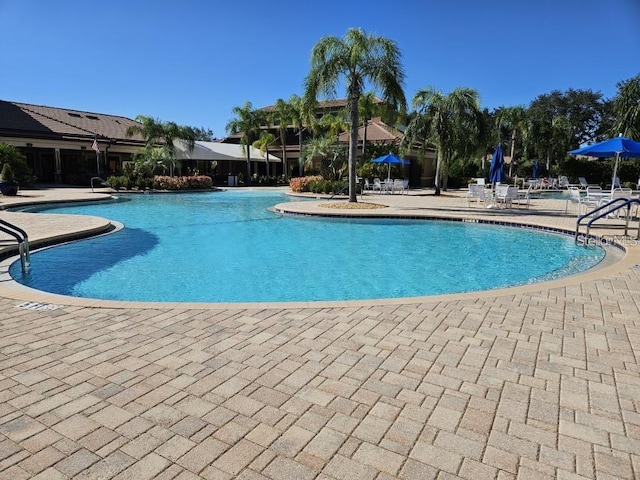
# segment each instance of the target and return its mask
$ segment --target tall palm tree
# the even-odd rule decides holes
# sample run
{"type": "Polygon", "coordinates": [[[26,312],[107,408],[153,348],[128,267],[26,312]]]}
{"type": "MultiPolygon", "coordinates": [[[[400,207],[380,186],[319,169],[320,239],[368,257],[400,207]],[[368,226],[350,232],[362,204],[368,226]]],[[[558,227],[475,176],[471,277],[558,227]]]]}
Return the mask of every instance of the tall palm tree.
{"type": "Polygon", "coordinates": [[[382,100],[396,107],[404,107],[406,102],[402,86],[404,81],[404,71],[400,61],[401,53],[395,42],[388,39],[367,34],[362,29],[349,29],[342,39],[332,36],[323,37],[312,49],[311,69],[305,80],[305,97],[308,103],[316,101],[319,93],[329,96],[335,95],[336,88],[343,76],[347,89],[347,97],[349,112],[350,137],[348,163],[349,179],[349,202],[357,202],[356,178],[357,135],[359,123],[358,106],[359,99],[364,89],[366,82],[370,82],[374,87],[382,91],[382,100]]]}
{"type": "Polygon", "coordinates": [[[464,152],[470,137],[476,137],[481,134],[482,116],[479,105],[479,96],[476,90],[464,87],[457,88],[447,95],[431,87],[421,90],[414,95],[412,104],[416,112],[408,126],[405,136],[405,143],[420,143],[425,147],[428,142],[434,144],[436,148],[435,194],[440,196],[441,175],[446,173],[451,160],[456,152],[464,152]]]}
{"type": "Polygon", "coordinates": [[[511,161],[509,167],[509,176],[512,177],[512,171],[515,160],[515,147],[517,135],[520,134],[521,138],[524,138],[528,123],[527,122],[527,112],[524,106],[513,106],[515,107],[499,108],[496,114],[496,121],[498,129],[507,128],[511,133],[511,137],[510,141],[511,145],[510,149],[511,161]]]}
{"type": "Polygon", "coordinates": [[[253,109],[251,102],[247,101],[242,107],[236,106],[231,110],[235,117],[227,123],[225,130],[231,134],[241,134],[241,143],[243,150],[247,156],[247,165],[246,163],[247,173],[246,183],[248,186],[251,182],[251,162],[250,147],[254,141],[258,139],[260,134],[260,128],[263,119],[261,113],[253,109]]]}
{"type": "Polygon", "coordinates": [[[271,133],[266,131],[262,131],[258,140],[254,141],[252,145],[256,148],[258,148],[263,156],[266,152],[266,174],[268,178],[270,175],[269,152],[269,146],[276,144],[276,137],[271,133]]]}
{"type": "Polygon", "coordinates": [[[305,163],[302,158],[303,142],[303,134],[305,130],[312,128],[315,118],[313,111],[315,105],[307,105],[302,98],[292,93],[288,102],[291,108],[291,124],[294,128],[298,137],[299,155],[299,176],[302,177],[305,163]]]}
{"type": "Polygon", "coordinates": [[[276,129],[278,133],[279,140],[282,148],[282,154],[283,170],[285,181],[287,181],[289,172],[286,148],[286,135],[288,126],[293,123],[293,115],[294,117],[293,106],[288,102],[279,98],[276,102],[274,110],[272,110],[270,116],[271,122],[276,129]]]}
{"type": "Polygon", "coordinates": [[[613,106],[615,114],[615,121],[611,134],[614,136],[620,134],[631,139],[640,140],[640,74],[635,77],[625,81],[619,82],[617,85],[618,91],[613,100],[613,106]]]}

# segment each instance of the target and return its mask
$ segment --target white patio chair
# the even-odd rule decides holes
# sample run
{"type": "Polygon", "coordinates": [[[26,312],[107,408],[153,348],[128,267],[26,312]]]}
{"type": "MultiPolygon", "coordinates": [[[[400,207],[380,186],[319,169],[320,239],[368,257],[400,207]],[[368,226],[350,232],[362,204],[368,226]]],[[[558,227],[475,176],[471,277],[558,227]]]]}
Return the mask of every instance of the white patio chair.
{"type": "Polygon", "coordinates": [[[470,206],[472,200],[475,200],[478,206],[482,202],[483,206],[486,204],[486,200],[490,198],[487,190],[484,185],[474,184],[469,184],[468,187],[467,202],[467,206],[470,206]]]}
{"type": "Polygon", "coordinates": [[[404,192],[404,184],[402,179],[394,179],[393,182],[393,187],[394,191],[398,191],[401,194],[405,193],[404,192]]]}
{"type": "Polygon", "coordinates": [[[530,205],[530,200],[532,188],[532,186],[530,186],[525,190],[527,191],[522,192],[518,191],[517,193],[518,207],[523,201],[526,205],[527,210],[528,209],[530,205]]]}
{"type": "Polygon", "coordinates": [[[403,191],[407,193],[408,193],[409,187],[409,179],[405,179],[407,178],[403,179],[403,191]]]}
{"type": "Polygon", "coordinates": [[[502,204],[503,207],[508,208],[512,208],[513,200],[517,198],[518,192],[518,187],[514,185],[497,185],[495,192],[495,200],[498,205],[502,204]]]}
{"type": "Polygon", "coordinates": [[[579,187],[569,187],[568,192],[569,196],[566,202],[565,209],[565,213],[569,212],[568,211],[568,207],[569,203],[574,204],[572,205],[577,205],[577,214],[580,215],[582,206],[582,199],[579,187]]]}
{"type": "Polygon", "coordinates": [[[381,194],[382,192],[382,186],[380,178],[375,177],[373,181],[372,192],[373,194],[377,189],[381,194]]]}

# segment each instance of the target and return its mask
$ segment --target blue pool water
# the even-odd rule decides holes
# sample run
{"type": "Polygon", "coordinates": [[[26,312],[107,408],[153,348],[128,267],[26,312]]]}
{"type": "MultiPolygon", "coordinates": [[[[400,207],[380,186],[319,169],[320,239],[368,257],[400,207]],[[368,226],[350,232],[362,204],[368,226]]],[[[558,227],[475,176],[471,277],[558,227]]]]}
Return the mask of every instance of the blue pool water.
{"type": "Polygon", "coordinates": [[[398,220],[334,220],[280,216],[267,210],[270,206],[287,201],[287,197],[276,193],[229,191],[224,192],[189,194],[132,195],[119,202],[40,208],[44,212],[90,214],[122,222],[126,228],[112,234],[41,250],[31,254],[32,271],[24,277],[16,261],[9,271],[17,281],[40,290],[72,296],[119,300],[205,302],[254,302],[365,299],[417,296],[483,290],[547,280],[590,268],[604,257],[603,250],[578,247],[569,237],[516,228],[454,222],[398,220]]]}

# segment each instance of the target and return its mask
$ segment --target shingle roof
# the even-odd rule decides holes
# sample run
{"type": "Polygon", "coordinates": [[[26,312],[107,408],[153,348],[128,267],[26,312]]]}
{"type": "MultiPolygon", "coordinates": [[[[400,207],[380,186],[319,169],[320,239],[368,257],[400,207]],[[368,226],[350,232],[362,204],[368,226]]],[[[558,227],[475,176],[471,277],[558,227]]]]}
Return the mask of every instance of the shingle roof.
{"type": "MultiPolygon", "coordinates": [[[[342,108],[347,106],[347,99],[335,99],[331,100],[318,101],[316,107],[318,110],[337,108],[342,108]]],[[[258,109],[265,111],[270,111],[275,109],[275,104],[258,109]]],[[[382,101],[376,97],[376,103],[382,103],[382,101]]]]}
{"type": "Polygon", "coordinates": [[[0,135],[57,138],[63,137],[92,138],[95,134],[100,138],[105,138],[122,141],[142,141],[143,139],[140,135],[126,136],[127,127],[140,124],[126,117],[59,108],[4,101],[0,100],[0,135]]]}
{"type": "MultiPolygon", "coordinates": [[[[375,142],[376,141],[393,142],[401,140],[403,135],[400,131],[387,125],[378,119],[373,119],[368,122],[367,127],[367,141],[375,142]]],[[[339,135],[339,142],[349,142],[349,132],[344,132],[339,135]]],[[[362,140],[364,133],[364,126],[361,126],[358,130],[358,138],[362,140]]]]}

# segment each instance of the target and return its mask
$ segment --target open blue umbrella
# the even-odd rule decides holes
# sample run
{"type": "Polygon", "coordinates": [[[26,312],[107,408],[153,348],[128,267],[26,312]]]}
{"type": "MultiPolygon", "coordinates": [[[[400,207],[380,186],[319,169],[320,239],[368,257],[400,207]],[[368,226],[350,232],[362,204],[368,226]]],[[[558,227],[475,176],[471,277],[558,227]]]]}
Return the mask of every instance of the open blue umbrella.
{"type": "Polygon", "coordinates": [[[391,165],[406,165],[410,164],[410,162],[397,156],[392,153],[387,154],[376,158],[371,160],[371,163],[375,163],[388,164],[388,180],[390,180],[390,171],[391,165]]]}
{"type": "Polygon", "coordinates": [[[615,157],[614,167],[612,177],[612,189],[615,187],[618,166],[620,158],[640,158],[640,142],[634,141],[621,135],[605,141],[586,146],[568,152],[573,155],[581,155],[602,158],[610,158],[615,157]]]}
{"type": "Polygon", "coordinates": [[[491,162],[489,172],[489,181],[492,183],[500,183],[503,178],[503,173],[504,157],[502,148],[499,144],[495,150],[491,162]]]}
{"type": "Polygon", "coordinates": [[[534,165],[533,164],[532,177],[533,179],[537,179],[539,175],[540,167],[539,161],[540,160],[536,159],[534,165]]]}

